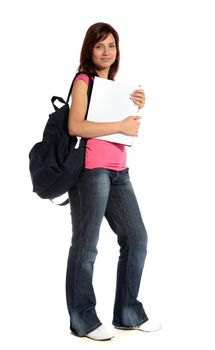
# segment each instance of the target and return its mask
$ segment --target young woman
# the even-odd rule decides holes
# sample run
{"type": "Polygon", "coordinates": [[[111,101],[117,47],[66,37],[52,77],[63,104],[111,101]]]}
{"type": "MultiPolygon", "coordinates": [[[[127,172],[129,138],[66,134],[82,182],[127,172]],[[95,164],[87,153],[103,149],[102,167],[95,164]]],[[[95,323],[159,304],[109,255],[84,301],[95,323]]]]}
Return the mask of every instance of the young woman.
{"type": "MultiPolygon", "coordinates": [[[[96,137],[115,133],[121,133],[131,136],[137,136],[140,122],[138,116],[119,116],[118,122],[95,122],[84,120],[87,108],[87,90],[89,82],[89,76],[83,73],[77,77],[73,87],[72,100],[69,117],[68,128],[71,135],[79,136],[87,139],[85,162],[85,168],[76,186],[69,192],[73,232],[72,241],[69,253],[67,270],[66,285],[67,303],[70,316],[70,330],[78,336],[86,336],[92,339],[99,340],[111,339],[114,335],[113,330],[109,330],[104,327],[98,317],[95,310],[96,300],[92,283],[93,273],[93,268],[97,253],[97,245],[100,227],[104,216],[107,220],[110,226],[117,236],[120,249],[120,255],[118,265],[116,291],[113,318],[113,324],[116,328],[125,329],[135,329],[145,331],[154,331],[160,329],[160,324],[150,322],[141,303],[137,299],[146,254],[147,242],[147,235],[135,195],[132,188],[126,164],[126,150],[124,145],[96,139],[96,137]]],[[[120,54],[119,47],[119,36],[113,27],[105,23],[96,23],[88,29],[82,47],[78,72],[86,72],[91,75],[113,80],[118,70],[120,54]]],[[[145,99],[144,91],[140,89],[131,93],[131,99],[140,108],[144,107],[145,99]]]]}

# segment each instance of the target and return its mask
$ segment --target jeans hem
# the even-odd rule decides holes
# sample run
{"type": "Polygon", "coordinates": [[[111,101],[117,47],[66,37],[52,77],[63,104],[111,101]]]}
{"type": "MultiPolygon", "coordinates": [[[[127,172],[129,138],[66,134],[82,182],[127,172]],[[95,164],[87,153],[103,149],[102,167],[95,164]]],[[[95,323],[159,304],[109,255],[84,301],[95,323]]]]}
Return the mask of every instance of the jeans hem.
{"type": "Polygon", "coordinates": [[[142,325],[144,323],[148,321],[148,317],[144,318],[143,320],[136,324],[134,324],[127,326],[120,325],[117,323],[113,321],[112,323],[115,327],[120,329],[125,330],[133,329],[134,327],[138,327],[142,325]]]}
{"type": "Polygon", "coordinates": [[[71,334],[78,337],[84,337],[88,334],[92,332],[102,325],[102,324],[100,321],[98,324],[90,328],[84,332],[77,332],[70,328],[71,334]]]}

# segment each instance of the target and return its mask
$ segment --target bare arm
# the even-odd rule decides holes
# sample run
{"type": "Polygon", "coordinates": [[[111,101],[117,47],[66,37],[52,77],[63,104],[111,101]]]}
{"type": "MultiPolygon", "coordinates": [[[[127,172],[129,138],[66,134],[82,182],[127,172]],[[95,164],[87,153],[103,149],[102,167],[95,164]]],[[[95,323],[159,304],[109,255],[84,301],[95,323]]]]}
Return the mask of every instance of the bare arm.
{"type": "Polygon", "coordinates": [[[86,113],[87,107],[87,86],[85,82],[79,79],[75,84],[73,88],[72,95],[72,103],[69,114],[68,126],[69,134],[86,138],[91,138],[117,133],[121,133],[125,134],[129,136],[137,136],[139,125],[139,121],[140,117],[136,116],[130,116],[122,120],[115,122],[96,122],[88,121],[84,119],[86,113]]]}

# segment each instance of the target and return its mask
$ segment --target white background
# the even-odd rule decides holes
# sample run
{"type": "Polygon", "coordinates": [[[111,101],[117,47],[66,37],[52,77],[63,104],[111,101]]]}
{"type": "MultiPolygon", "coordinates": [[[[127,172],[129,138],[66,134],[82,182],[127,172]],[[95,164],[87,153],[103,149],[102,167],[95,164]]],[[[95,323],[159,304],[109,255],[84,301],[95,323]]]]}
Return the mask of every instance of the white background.
{"type": "MultiPolygon", "coordinates": [[[[1,213],[0,274],[1,278],[0,317],[1,349],[59,349],[108,347],[129,349],[137,341],[135,347],[139,349],[192,349],[196,348],[214,349],[214,237],[215,230],[214,217],[215,179],[214,162],[214,99],[215,73],[214,34],[215,30],[213,0],[162,0],[134,0],[130,2],[102,1],[32,0],[8,1],[1,2],[0,16],[1,50],[0,80],[1,88],[1,135],[0,139],[1,163],[1,213]],[[149,236],[148,254],[140,292],[140,297],[150,318],[161,321],[164,330],[153,334],[117,331],[115,339],[110,342],[98,343],[70,335],[64,288],[66,263],[71,234],[69,207],[60,208],[33,194],[28,168],[28,153],[33,144],[41,139],[43,127],[51,110],[50,98],[55,94],[66,97],[69,86],[78,65],[80,49],[85,32],[90,25],[98,21],[110,22],[120,34],[121,64],[117,80],[134,83],[139,80],[145,89],[147,103],[144,109],[140,135],[129,153],[130,174],[140,205],[149,236]]],[[[97,311],[104,324],[111,324],[118,248],[114,235],[104,221],[99,244],[99,253],[95,268],[95,288],[98,302],[97,311]]]]}

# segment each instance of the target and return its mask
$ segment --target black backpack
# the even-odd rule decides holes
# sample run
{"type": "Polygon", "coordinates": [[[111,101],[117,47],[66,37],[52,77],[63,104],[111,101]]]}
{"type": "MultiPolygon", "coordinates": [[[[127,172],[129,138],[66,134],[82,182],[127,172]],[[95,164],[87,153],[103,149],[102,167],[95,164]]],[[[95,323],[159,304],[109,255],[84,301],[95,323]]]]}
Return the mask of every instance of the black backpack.
{"type": "MultiPolygon", "coordinates": [[[[62,195],[70,190],[76,184],[84,165],[86,139],[81,139],[78,148],[77,146],[78,138],[75,136],[70,136],[68,132],[69,101],[74,81],[79,74],[84,73],[79,71],[75,76],[71,85],[66,102],[61,97],[53,96],[51,101],[56,112],[51,113],[44,130],[42,141],[35,144],[30,151],[29,156],[29,168],[34,191],[40,198],[53,200],[53,199],[62,195]],[[59,108],[55,105],[56,99],[64,105],[59,108]]],[[[93,84],[92,76],[89,75],[88,96],[88,102],[87,111],[88,110],[93,84]]],[[[61,204],[68,204],[68,199],[67,201],[61,204]]],[[[86,111],[85,120],[87,116],[86,111]]]]}

